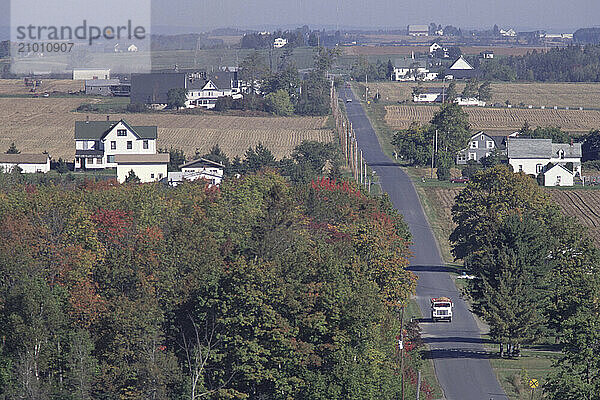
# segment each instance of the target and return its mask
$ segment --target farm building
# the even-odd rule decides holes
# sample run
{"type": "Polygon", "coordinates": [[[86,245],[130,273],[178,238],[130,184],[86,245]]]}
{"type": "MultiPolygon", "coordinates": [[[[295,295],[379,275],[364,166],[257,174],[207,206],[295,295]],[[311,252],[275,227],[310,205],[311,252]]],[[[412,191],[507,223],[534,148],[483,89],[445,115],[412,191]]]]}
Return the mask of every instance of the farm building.
{"type": "Polygon", "coordinates": [[[563,165],[559,164],[550,164],[545,167],[543,174],[543,179],[542,181],[544,186],[574,186],[574,173],[563,165]]]}
{"type": "Polygon", "coordinates": [[[453,101],[457,104],[461,106],[482,106],[482,107],[486,105],[486,102],[482,101],[475,97],[470,97],[468,98],[459,96],[453,101]]]}
{"type": "Polygon", "coordinates": [[[273,47],[276,48],[280,48],[284,47],[288,43],[287,39],[283,38],[277,38],[274,40],[273,47]]]}
{"type": "Polygon", "coordinates": [[[90,80],[85,80],[85,94],[89,95],[112,96],[111,86],[117,85],[121,84],[120,83],[119,79],[94,79],[90,80]]]}
{"type": "Polygon", "coordinates": [[[572,171],[574,176],[581,176],[581,143],[561,144],[552,143],[551,139],[533,139],[513,137],[509,137],[507,141],[507,151],[508,161],[515,172],[523,172],[527,174],[537,176],[541,173],[544,173],[556,165],[560,165],[572,171]]]}
{"type": "Polygon", "coordinates": [[[432,87],[430,88],[425,88],[422,92],[417,95],[413,95],[413,101],[419,103],[430,103],[443,102],[445,95],[445,87],[432,87]]]}
{"type": "Polygon", "coordinates": [[[188,180],[205,179],[209,181],[213,185],[220,185],[223,178],[224,168],[223,164],[202,158],[194,160],[180,166],[184,179],[188,180]]]}
{"type": "Polygon", "coordinates": [[[418,80],[425,81],[430,81],[436,79],[438,74],[430,72],[426,66],[426,62],[422,60],[410,59],[396,60],[392,76],[392,80],[397,81],[414,81],[418,80]]]}
{"type": "Polygon", "coordinates": [[[73,71],[73,80],[83,80],[102,79],[106,79],[104,80],[110,79],[110,69],[82,69],[74,68],[73,71]]]}
{"type": "Polygon", "coordinates": [[[427,25],[408,25],[407,30],[407,34],[410,36],[429,36],[429,26],[427,25]]]}
{"type": "Polygon", "coordinates": [[[456,162],[459,165],[465,165],[470,160],[478,162],[482,159],[489,156],[494,152],[502,154],[506,153],[506,136],[495,136],[489,135],[482,131],[480,131],[472,136],[469,141],[469,147],[458,152],[456,162]]]}
{"type": "Polygon", "coordinates": [[[220,71],[210,75],[198,72],[194,73],[163,73],[133,74],[131,81],[131,103],[142,103],[162,107],[166,107],[168,103],[168,92],[172,89],[185,89],[187,93],[186,108],[192,108],[201,107],[209,109],[214,107],[218,98],[228,96],[235,98],[241,98],[241,84],[237,77],[237,71],[220,71]]]}
{"type": "Polygon", "coordinates": [[[156,182],[161,180],[167,176],[167,166],[170,160],[170,155],[167,153],[159,153],[157,154],[119,154],[115,156],[115,160],[117,167],[117,180],[121,183],[125,182],[128,175],[132,170],[140,180],[141,183],[156,182]]]}
{"type": "Polygon", "coordinates": [[[157,126],[132,126],[122,119],[118,121],[75,121],[75,139],[76,143],[75,160],[75,169],[101,169],[118,167],[114,157],[120,154],[140,155],[156,153],[157,126]]]}
{"type": "Polygon", "coordinates": [[[451,79],[468,79],[472,78],[477,77],[478,71],[473,68],[464,58],[462,55],[446,70],[446,78],[451,79]]]}
{"type": "Polygon", "coordinates": [[[48,154],[10,154],[0,153],[0,171],[7,172],[11,172],[17,165],[23,173],[45,173],[50,171],[50,159],[48,154]]]}

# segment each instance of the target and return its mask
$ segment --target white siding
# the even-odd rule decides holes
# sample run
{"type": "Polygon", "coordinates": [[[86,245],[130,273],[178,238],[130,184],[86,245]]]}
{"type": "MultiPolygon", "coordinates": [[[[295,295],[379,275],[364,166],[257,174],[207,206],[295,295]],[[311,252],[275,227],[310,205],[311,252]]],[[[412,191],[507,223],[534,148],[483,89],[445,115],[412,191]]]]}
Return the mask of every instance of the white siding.
{"type": "Polygon", "coordinates": [[[17,165],[20,167],[23,173],[35,173],[37,172],[46,173],[50,171],[50,160],[48,159],[47,163],[43,164],[39,164],[21,163],[17,164],[13,163],[0,163],[0,169],[4,172],[11,172],[13,168],[17,165]]]}
{"type": "Polygon", "coordinates": [[[119,164],[117,167],[117,178],[120,183],[125,182],[127,176],[132,169],[142,183],[154,182],[167,177],[167,163],[163,164],[119,164]]]}

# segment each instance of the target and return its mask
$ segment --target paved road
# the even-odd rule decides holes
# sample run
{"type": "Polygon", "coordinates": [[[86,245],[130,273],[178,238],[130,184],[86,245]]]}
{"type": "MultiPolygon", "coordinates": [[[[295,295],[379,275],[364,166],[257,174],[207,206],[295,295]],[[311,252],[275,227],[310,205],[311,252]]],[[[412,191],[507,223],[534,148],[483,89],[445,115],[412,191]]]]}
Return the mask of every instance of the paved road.
{"type": "Polygon", "coordinates": [[[429,344],[437,376],[447,400],[508,400],[501,388],[487,358],[478,327],[466,303],[459,297],[459,293],[445,268],[431,229],[422,210],[418,196],[408,176],[383,153],[375,133],[360,104],[350,89],[340,89],[341,99],[352,98],[352,103],[346,103],[348,115],[356,134],[359,145],[368,164],[378,174],[383,190],[388,193],[395,207],[403,214],[412,234],[414,243],[412,249],[414,256],[411,260],[411,269],[418,275],[417,300],[424,316],[430,315],[429,301],[430,297],[447,296],[453,298],[455,306],[452,323],[443,322],[433,323],[427,318],[421,325],[425,341],[429,344]]]}

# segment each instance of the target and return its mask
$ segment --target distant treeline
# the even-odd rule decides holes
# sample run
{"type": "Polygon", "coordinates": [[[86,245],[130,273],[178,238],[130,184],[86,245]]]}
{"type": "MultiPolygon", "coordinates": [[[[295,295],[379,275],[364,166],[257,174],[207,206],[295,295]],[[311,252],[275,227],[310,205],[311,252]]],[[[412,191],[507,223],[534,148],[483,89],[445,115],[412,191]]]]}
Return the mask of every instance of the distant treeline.
{"type": "Polygon", "coordinates": [[[288,42],[287,47],[295,47],[308,46],[315,47],[319,46],[332,47],[344,42],[344,43],[356,40],[356,36],[350,36],[339,31],[333,33],[324,31],[310,30],[307,25],[294,30],[278,31],[271,33],[250,33],[243,36],[241,42],[241,48],[254,49],[269,48],[273,43],[274,39],[279,38],[285,38],[288,42]]]}
{"type": "Polygon", "coordinates": [[[587,44],[600,44],[600,28],[581,28],[574,32],[573,38],[576,43],[587,44]]]}
{"type": "Polygon", "coordinates": [[[483,79],[509,81],[519,80],[549,82],[600,82],[600,45],[587,45],[583,46],[575,45],[562,48],[553,48],[546,52],[539,52],[535,50],[523,56],[514,56],[481,62],[477,59],[471,60],[480,66],[483,79]]]}
{"type": "Polygon", "coordinates": [[[209,38],[206,34],[183,34],[179,35],[152,35],[151,40],[151,49],[154,51],[177,50],[183,50],[208,49],[222,47],[224,46],[224,41],[220,39],[209,38]]]}

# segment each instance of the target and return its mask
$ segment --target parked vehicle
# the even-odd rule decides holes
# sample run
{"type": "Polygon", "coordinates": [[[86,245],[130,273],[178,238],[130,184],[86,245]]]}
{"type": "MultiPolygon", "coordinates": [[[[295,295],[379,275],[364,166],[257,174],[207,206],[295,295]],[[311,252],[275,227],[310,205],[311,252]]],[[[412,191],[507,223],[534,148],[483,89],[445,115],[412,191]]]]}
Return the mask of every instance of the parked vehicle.
{"type": "Polygon", "coordinates": [[[352,99],[351,98],[347,98],[346,101],[348,103],[352,102],[352,99]]]}
{"type": "Polygon", "coordinates": [[[468,177],[461,177],[457,178],[451,178],[450,181],[452,183],[466,183],[470,180],[469,179],[468,177]]]}
{"type": "Polygon", "coordinates": [[[450,323],[452,320],[452,312],[453,304],[451,299],[447,297],[440,297],[436,298],[431,298],[431,318],[433,323],[439,320],[448,320],[450,323]]]}

